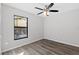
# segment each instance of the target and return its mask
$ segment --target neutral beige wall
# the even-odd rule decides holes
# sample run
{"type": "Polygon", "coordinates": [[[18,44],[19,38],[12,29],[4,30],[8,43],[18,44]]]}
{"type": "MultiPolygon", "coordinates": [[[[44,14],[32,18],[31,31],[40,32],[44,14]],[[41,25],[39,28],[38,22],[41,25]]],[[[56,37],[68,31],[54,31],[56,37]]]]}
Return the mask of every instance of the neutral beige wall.
{"type": "Polygon", "coordinates": [[[54,15],[50,15],[45,21],[44,26],[44,38],[55,41],[63,43],[72,45],[77,46],[79,47],[79,9],[76,9],[66,12],[61,13],[61,12],[54,15]]]}
{"type": "Polygon", "coordinates": [[[27,12],[25,12],[21,10],[14,8],[11,7],[3,4],[2,7],[2,21],[3,25],[2,23],[3,30],[2,33],[3,31],[2,36],[3,34],[2,39],[2,50],[3,52],[17,47],[27,44],[34,42],[43,38],[43,21],[42,20],[44,19],[37,16],[35,16],[27,12]],[[21,15],[27,17],[28,17],[28,38],[18,40],[14,40],[14,20],[13,15],[21,15]]]}
{"type": "Polygon", "coordinates": [[[1,53],[1,2],[0,4],[0,55],[1,53]]]}

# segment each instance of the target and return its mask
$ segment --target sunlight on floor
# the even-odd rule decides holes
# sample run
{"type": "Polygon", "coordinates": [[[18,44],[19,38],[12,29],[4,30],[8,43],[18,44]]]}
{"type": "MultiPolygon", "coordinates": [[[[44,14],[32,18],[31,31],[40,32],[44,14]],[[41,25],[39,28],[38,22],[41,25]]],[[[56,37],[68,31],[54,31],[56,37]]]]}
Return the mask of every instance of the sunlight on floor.
{"type": "Polygon", "coordinates": [[[24,52],[19,53],[21,54],[17,54],[20,55],[24,55],[24,52]]]}

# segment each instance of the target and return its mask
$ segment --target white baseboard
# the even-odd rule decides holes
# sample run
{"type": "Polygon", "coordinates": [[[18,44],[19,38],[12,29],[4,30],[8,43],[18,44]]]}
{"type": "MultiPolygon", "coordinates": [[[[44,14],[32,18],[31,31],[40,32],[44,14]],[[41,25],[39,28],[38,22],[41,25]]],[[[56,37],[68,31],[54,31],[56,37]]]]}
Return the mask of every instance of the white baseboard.
{"type": "MultiPolygon", "coordinates": [[[[41,40],[40,38],[39,40],[35,40],[29,43],[24,44],[16,46],[17,47],[10,48],[2,51],[2,53],[13,49],[20,47],[25,45],[30,44],[37,41],[41,40]]],[[[62,41],[53,40],[49,39],[46,40],[49,40],[57,42],[64,44],[71,45],[72,46],[79,47],[79,45],[67,43],[62,41]]]]}
{"type": "MultiPolygon", "coordinates": [[[[15,47],[4,50],[2,50],[2,53],[13,49],[26,45],[27,44],[21,44],[23,45],[19,45],[15,47]]],[[[29,44],[30,44],[30,43],[29,42],[29,44]]]]}
{"type": "Polygon", "coordinates": [[[49,40],[57,42],[64,44],[71,45],[72,46],[79,47],[79,45],[75,44],[68,43],[63,41],[54,40],[50,39],[46,39],[49,40]]]}
{"type": "Polygon", "coordinates": [[[35,40],[29,43],[24,43],[26,44],[19,45],[15,47],[7,49],[2,51],[2,53],[8,51],[9,51],[16,48],[29,44],[30,44],[37,41],[41,40],[40,38],[39,40],[35,40]]]}

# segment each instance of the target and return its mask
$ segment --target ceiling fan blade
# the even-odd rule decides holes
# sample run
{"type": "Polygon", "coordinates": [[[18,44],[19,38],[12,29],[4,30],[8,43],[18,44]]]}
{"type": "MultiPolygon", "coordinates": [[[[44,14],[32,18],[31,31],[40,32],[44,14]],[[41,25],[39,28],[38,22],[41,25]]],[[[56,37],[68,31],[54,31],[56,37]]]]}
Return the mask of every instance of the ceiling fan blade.
{"type": "Polygon", "coordinates": [[[42,12],[41,12],[36,15],[38,15],[44,13],[42,12]]]}
{"type": "Polygon", "coordinates": [[[42,8],[35,7],[36,9],[43,10],[42,8]]]}
{"type": "Polygon", "coordinates": [[[57,10],[49,10],[49,12],[60,12],[57,10]]]}
{"type": "Polygon", "coordinates": [[[48,7],[48,9],[52,7],[54,4],[55,3],[51,3],[48,7]]]}

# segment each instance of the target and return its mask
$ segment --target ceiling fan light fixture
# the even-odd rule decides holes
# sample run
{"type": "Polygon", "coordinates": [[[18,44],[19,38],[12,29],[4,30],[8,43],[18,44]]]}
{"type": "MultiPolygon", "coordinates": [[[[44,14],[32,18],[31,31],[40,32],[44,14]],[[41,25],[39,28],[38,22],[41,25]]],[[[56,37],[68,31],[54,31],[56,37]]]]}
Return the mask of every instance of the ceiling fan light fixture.
{"type": "Polygon", "coordinates": [[[48,11],[44,11],[43,13],[46,17],[47,15],[48,17],[49,13],[48,11]]]}
{"type": "Polygon", "coordinates": [[[43,11],[37,14],[38,15],[39,15],[43,13],[45,16],[49,16],[49,12],[60,12],[57,10],[50,10],[50,8],[55,4],[53,3],[48,4],[50,5],[45,5],[45,8],[44,9],[37,7],[34,8],[38,9],[43,11]]]}

